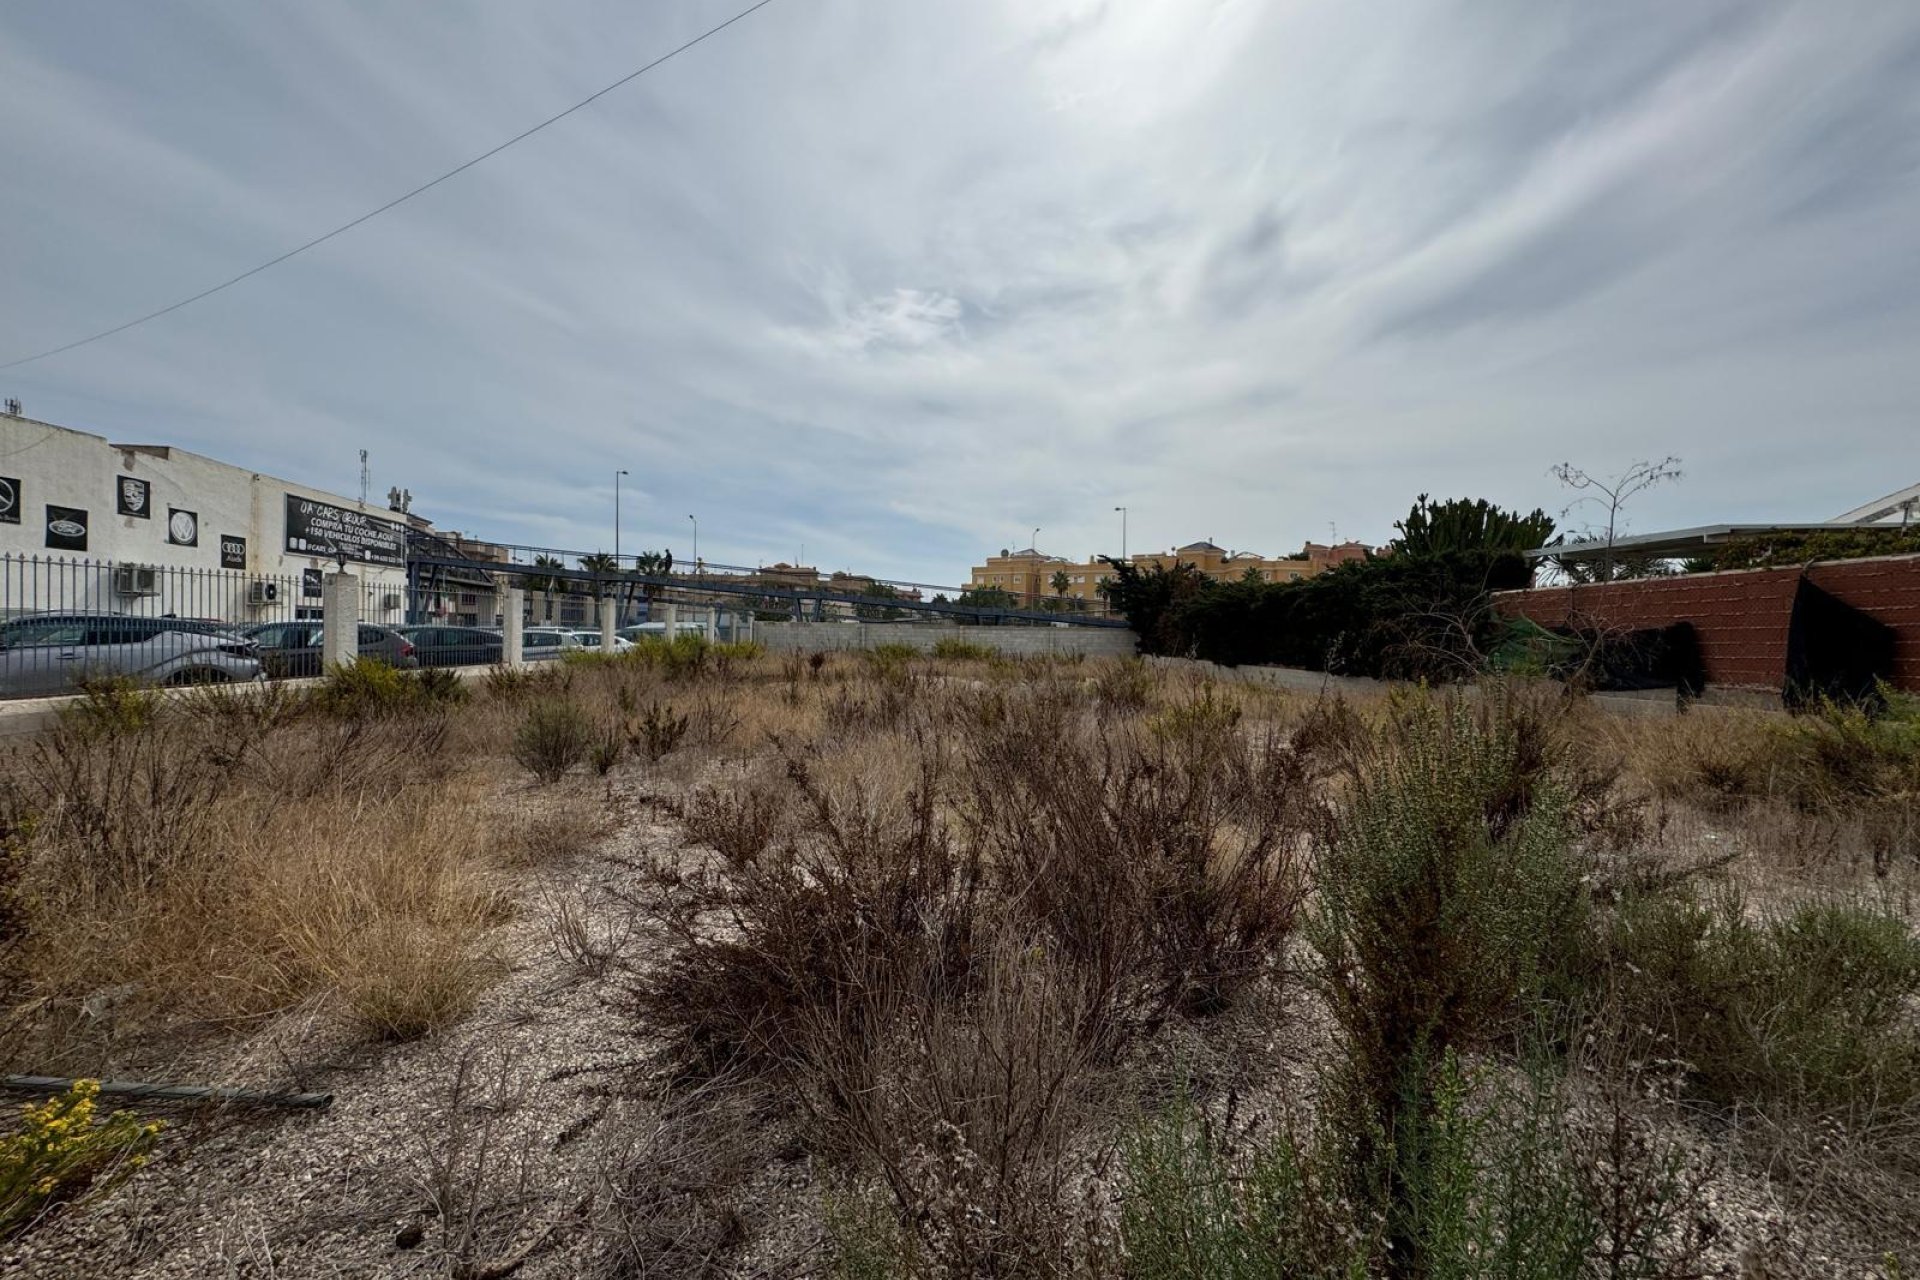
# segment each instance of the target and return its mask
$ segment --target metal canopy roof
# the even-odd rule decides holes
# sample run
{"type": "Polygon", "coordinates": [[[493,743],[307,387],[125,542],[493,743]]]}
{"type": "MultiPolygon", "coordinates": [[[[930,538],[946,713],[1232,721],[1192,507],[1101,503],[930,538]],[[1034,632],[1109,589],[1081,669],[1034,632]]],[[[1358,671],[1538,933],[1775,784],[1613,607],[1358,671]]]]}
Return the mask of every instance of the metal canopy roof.
{"type": "Polygon", "coordinates": [[[1878,527],[1898,528],[1892,525],[1879,526],[1848,522],[1825,521],[1800,523],[1722,524],[1640,535],[1617,537],[1610,546],[1603,539],[1534,548],[1523,553],[1530,559],[1550,558],[1571,561],[1580,561],[1604,558],[1610,553],[1615,556],[1651,556],[1659,558],[1683,558],[1735,539],[1773,534],[1836,531],[1856,531],[1878,527]]]}

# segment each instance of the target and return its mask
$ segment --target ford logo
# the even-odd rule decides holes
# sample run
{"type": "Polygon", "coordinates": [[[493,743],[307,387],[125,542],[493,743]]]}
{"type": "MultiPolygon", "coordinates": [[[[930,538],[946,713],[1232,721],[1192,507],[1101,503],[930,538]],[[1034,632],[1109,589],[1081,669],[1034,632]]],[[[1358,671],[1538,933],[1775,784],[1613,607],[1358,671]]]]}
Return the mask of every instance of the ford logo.
{"type": "Polygon", "coordinates": [[[71,538],[84,535],[87,531],[86,526],[75,521],[64,519],[49,521],[48,530],[58,536],[71,538]]]}

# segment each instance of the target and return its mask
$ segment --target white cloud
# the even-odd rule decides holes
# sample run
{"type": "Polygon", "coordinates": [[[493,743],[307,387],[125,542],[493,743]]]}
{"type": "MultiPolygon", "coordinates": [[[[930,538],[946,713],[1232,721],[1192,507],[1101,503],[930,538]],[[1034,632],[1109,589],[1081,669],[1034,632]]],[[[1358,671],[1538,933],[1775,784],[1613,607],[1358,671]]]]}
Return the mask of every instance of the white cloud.
{"type": "MultiPolygon", "coordinates": [[[[599,544],[611,522],[611,469],[634,470],[627,542],[674,542],[699,510],[703,555],[792,559],[802,541],[822,563],[951,580],[978,554],[1043,527],[1042,546],[1075,554],[1115,548],[1122,502],[1136,547],[1203,537],[1276,551],[1328,532],[1378,538],[1422,489],[1558,507],[1546,465],[1566,455],[1599,470],[1638,456],[1684,455],[1689,479],[1649,497],[1639,521],[1824,514],[1920,465],[1908,412],[1920,385],[1920,12],[1903,5],[1742,0],[1483,4],[950,0],[911,6],[785,0],[482,167],[300,259],[164,321],[0,379],[32,412],[121,435],[168,439],[324,484],[350,485],[361,446],[433,516],[507,537],[599,544]]],[[[166,15],[135,9],[105,32],[53,6],[0,9],[0,155],[12,204],[0,255],[0,353],[49,345],[192,290],[376,204],[615,77],[726,13],[718,0],[473,4],[460,15],[363,3],[241,11],[210,3],[166,15]]]]}

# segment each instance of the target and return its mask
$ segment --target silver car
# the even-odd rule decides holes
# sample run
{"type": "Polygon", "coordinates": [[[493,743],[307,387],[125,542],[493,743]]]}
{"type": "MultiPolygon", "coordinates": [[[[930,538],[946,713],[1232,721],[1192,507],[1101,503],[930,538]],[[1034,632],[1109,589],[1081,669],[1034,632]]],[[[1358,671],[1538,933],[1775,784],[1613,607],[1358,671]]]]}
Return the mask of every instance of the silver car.
{"type": "Polygon", "coordinates": [[[0,697],[48,696],[69,692],[90,679],[123,678],[150,685],[212,684],[254,681],[265,677],[253,642],[217,624],[184,619],[103,614],[44,614],[19,617],[0,625],[0,697]]]}
{"type": "Polygon", "coordinates": [[[552,660],[560,658],[563,653],[577,651],[584,647],[572,630],[554,627],[526,628],[522,634],[522,661],[552,660]]]}

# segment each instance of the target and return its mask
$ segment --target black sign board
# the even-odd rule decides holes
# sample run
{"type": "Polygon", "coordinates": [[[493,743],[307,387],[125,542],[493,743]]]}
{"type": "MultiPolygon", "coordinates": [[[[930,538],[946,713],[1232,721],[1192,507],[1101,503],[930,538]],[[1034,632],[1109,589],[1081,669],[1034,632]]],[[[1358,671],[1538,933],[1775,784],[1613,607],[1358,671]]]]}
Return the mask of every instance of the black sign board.
{"type": "Polygon", "coordinates": [[[290,554],[340,558],[391,567],[404,567],[406,560],[406,526],[360,512],[290,494],[286,496],[285,551],[290,554]]]}
{"type": "Polygon", "coordinates": [[[220,538],[220,563],[222,568],[244,570],[247,566],[246,542],[244,538],[223,534],[220,538]]]}
{"type": "Polygon", "coordinates": [[[8,477],[0,477],[0,523],[20,524],[21,520],[21,483],[18,478],[8,477]]]}
{"type": "Polygon", "coordinates": [[[86,510],[48,504],[46,508],[46,528],[45,545],[49,548],[77,551],[86,551],[88,547],[88,514],[86,510]]]}
{"type": "Polygon", "coordinates": [[[324,595],[323,582],[323,571],[316,568],[307,568],[302,570],[302,596],[306,598],[319,598],[324,595]]]}
{"type": "Polygon", "coordinates": [[[191,546],[198,546],[198,518],[196,512],[175,508],[169,508],[168,542],[176,545],[191,546]]]}
{"type": "Polygon", "coordinates": [[[148,480],[131,476],[120,476],[116,485],[116,511],[122,516],[146,519],[151,517],[151,486],[148,480]]]}

